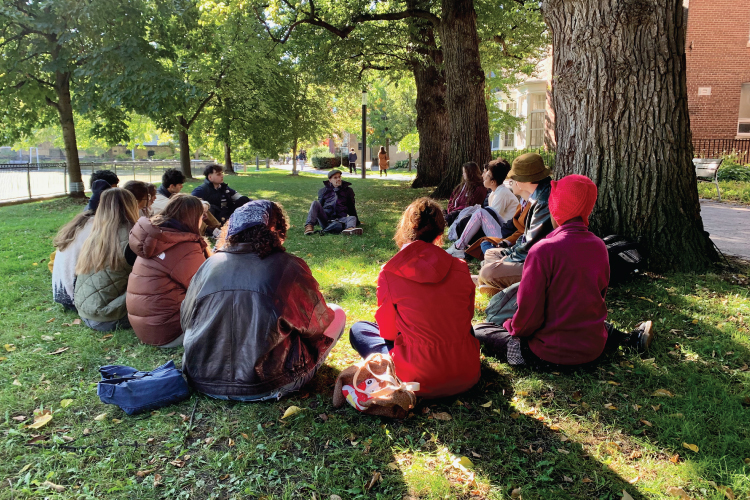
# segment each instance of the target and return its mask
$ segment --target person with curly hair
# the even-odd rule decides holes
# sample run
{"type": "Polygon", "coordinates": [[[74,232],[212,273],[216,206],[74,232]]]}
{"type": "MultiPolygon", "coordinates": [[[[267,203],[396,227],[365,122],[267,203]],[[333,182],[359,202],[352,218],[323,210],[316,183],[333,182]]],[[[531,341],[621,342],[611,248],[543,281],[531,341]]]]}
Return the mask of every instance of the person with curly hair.
{"type": "Polygon", "coordinates": [[[310,381],[344,331],[347,316],[340,307],[326,303],[309,268],[303,260],[286,252],[283,245],[289,228],[287,216],[279,204],[266,200],[255,200],[237,209],[230,218],[217,245],[217,252],[201,266],[190,284],[181,309],[181,323],[184,334],[184,355],[182,368],[190,383],[195,389],[217,399],[247,401],[260,401],[276,399],[297,390],[310,381]]]}
{"type": "Polygon", "coordinates": [[[479,344],[473,335],[472,324],[474,309],[475,288],[465,261],[453,258],[439,247],[446,224],[440,205],[426,196],[413,202],[405,211],[399,223],[394,239],[400,250],[383,267],[378,277],[376,322],[361,321],[354,324],[350,331],[350,341],[354,349],[364,358],[373,353],[389,354],[393,359],[397,376],[404,382],[418,382],[421,388],[415,393],[421,397],[435,398],[453,395],[466,391],[480,379],[480,359],[479,344]]]}

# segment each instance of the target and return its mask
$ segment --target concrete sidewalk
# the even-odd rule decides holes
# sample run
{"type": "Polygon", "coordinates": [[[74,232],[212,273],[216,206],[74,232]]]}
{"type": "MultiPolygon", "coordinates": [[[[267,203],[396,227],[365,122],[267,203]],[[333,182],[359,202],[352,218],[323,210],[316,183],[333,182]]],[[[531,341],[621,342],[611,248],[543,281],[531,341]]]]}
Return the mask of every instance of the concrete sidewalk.
{"type": "Polygon", "coordinates": [[[723,253],[744,258],[750,260],[750,207],[725,203],[720,203],[701,199],[701,213],[705,230],[709,232],[712,240],[723,253]]]}
{"type": "MultiPolygon", "coordinates": [[[[415,177],[414,175],[397,174],[389,172],[387,176],[381,177],[378,170],[368,170],[366,173],[366,178],[371,179],[376,178],[390,180],[409,181],[413,181],[415,177]]],[[[320,170],[313,168],[312,163],[307,161],[304,168],[300,170],[300,165],[298,161],[297,168],[298,172],[327,175],[328,170],[320,170]]],[[[361,178],[361,174],[360,165],[358,164],[356,174],[350,174],[348,171],[348,167],[339,167],[338,169],[342,171],[342,177],[347,178],[361,178]]],[[[274,168],[292,171],[292,164],[272,164],[271,167],[274,168]]],[[[248,173],[254,172],[254,167],[248,169],[248,173]]],[[[261,170],[266,167],[261,166],[261,170]]]]}

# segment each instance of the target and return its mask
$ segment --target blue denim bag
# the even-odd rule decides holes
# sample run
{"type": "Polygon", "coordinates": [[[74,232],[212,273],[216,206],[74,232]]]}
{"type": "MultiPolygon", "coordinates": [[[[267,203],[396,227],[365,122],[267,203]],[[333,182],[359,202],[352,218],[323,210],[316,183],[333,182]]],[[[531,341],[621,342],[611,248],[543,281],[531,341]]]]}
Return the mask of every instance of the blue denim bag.
{"type": "Polygon", "coordinates": [[[143,372],[129,366],[115,365],[102,366],[99,370],[103,379],[98,383],[97,394],[104,404],[113,404],[121,408],[126,414],[131,415],[158,408],[187,399],[190,395],[188,386],[180,370],[176,369],[172,360],[150,372],[143,372]]]}

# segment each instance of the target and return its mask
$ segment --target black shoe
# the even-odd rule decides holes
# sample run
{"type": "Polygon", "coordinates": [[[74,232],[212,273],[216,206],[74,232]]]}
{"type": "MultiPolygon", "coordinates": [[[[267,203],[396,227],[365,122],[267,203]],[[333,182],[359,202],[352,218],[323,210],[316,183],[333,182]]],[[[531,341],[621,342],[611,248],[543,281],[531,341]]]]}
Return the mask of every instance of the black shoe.
{"type": "Polygon", "coordinates": [[[652,321],[645,321],[638,325],[632,334],[637,335],[637,342],[636,347],[639,352],[644,352],[648,350],[655,336],[652,330],[653,325],[652,321]]]}

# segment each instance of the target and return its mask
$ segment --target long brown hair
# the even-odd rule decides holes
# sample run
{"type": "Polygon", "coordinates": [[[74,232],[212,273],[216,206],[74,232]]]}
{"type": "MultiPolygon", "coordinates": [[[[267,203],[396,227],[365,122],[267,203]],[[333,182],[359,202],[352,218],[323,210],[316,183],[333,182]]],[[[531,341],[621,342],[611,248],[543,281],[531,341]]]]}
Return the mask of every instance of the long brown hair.
{"type": "Polygon", "coordinates": [[[138,218],[138,212],[136,199],[130,191],[120,188],[112,188],[102,193],[100,204],[94,217],[91,235],[86,240],[83,245],[77,262],[75,271],[76,275],[95,273],[105,269],[116,271],[125,268],[126,262],[118,233],[123,228],[129,231],[138,218]]]}
{"type": "Polygon", "coordinates": [[[380,150],[379,153],[387,154],[385,150],[385,147],[384,146],[380,146],[380,150]]]}
{"type": "Polygon", "coordinates": [[[54,239],[53,244],[58,250],[63,251],[73,242],[86,224],[94,218],[94,211],[88,210],[78,214],[69,222],[60,229],[54,239]]]}
{"type": "Polygon", "coordinates": [[[462,173],[465,173],[465,180],[463,174],[461,182],[454,188],[454,193],[457,193],[466,186],[468,189],[472,190],[483,185],[482,173],[477,163],[470,161],[462,165],[462,173]]]}
{"type": "Polygon", "coordinates": [[[404,212],[398,224],[394,239],[399,249],[408,243],[419,240],[432,243],[443,234],[446,225],[441,206],[431,198],[423,197],[416,200],[409,205],[404,212]]]}
{"type": "Polygon", "coordinates": [[[139,203],[144,200],[148,200],[149,195],[149,191],[148,184],[144,182],[135,180],[132,180],[125,183],[122,188],[131,192],[134,196],[138,204],[139,203]]]}
{"type": "Polygon", "coordinates": [[[171,219],[176,221],[190,229],[190,232],[200,235],[200,221],[204,212],[203,205],[200,199],[194,196],[183,193],[179,193],[171,196],[163,211],[150,219],[154,226],[160,226],[171,219]]]}

